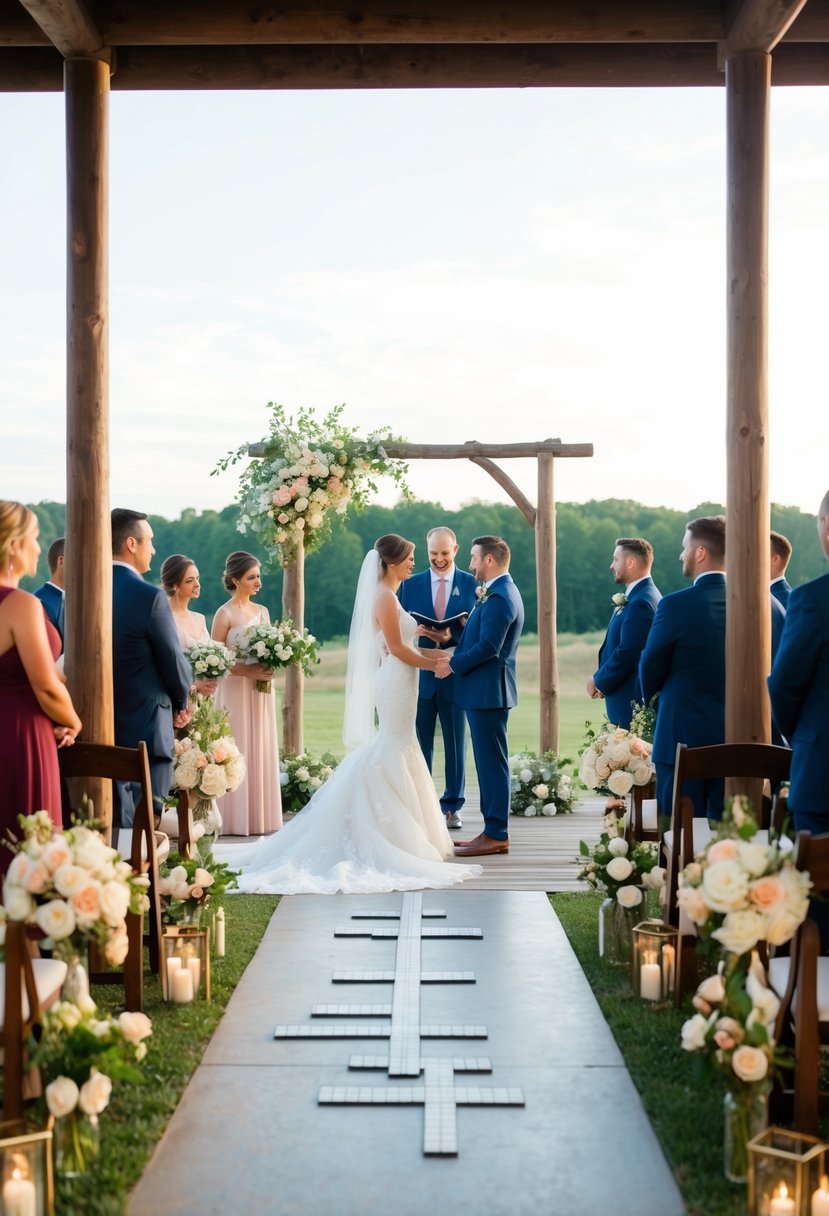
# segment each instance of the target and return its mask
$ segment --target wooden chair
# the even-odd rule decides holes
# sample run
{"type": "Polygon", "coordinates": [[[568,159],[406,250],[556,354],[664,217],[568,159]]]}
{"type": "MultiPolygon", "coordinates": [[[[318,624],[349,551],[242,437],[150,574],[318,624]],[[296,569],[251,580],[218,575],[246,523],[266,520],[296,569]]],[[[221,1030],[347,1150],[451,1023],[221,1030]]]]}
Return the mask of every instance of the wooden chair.
{"type": "MultiPolygon", "coordinates": [[[[709,779],[767,780],[775,784],[788,780],[791,758],[790,749],[770,745],[750,743],[714,745],[692,749],[681,743],[677,745],[671,823],[663,839],[667,876],[666,920],[679,929],[675,997],[678,1006],[684,993],[696,984],[696,932],[680,915],[677,900],[679,874],[707,844],[712,836],[707,818],[694,817],[692,800],[681,793],[685,779],[709,779]]],[[[779,832],[782,826],[785,803],[781,796],[760,807],[759,827],[768,834],[770,826],[779,832]]]]}
{"type": "MultiPolygon", "coordinates": [[[[76,743],[73,747],[59,750],[61,774],[65,778],[105,778],[136,783],[141,787],[141,796],[136,807],[133,827],[128,838],[129,860],[136,873],[147,873],[150,880],[149,894],[148,933],[151,971],[158,974],[160,967],[161,913],[158,889],[158,856],[154,826],[151,781],[146,743],[141,741],[136,749],[93,743],[76,743]]],[[[128,1010],[141,1010],[143,1003],[143,916],[129,913],[127,919],[129,949],[123,973],[90,968],[90,979],[98,983],[124,983],[125,1005],[128,1010]]],[[[121,830],[114,846],[119,847],[127,833],[121,830]]]]}
{"type": "Polygon", "coordinates": [[[67,972],[67,964],[57,959],[43,959],[37,956],[37,946],[27,933],[24,923],[9,921],[6,926],[5,947],[5,962],[0,962],[0,982],[2,986],[1,1008],[3,1012],[2,1034],[3,1080],[3,1120],[21,1119],[25,1101],[40,1095],[40,1079],[36,1071],[27,1067],[27,1041],[43,1010],[57,1000],[67,972]]]}
{"type": "Polygon", "coordinates": [[[655,781],[651,781],[647,786],[634,785],[630,794],[630,805],[627,817],[626,836],[629,843],[659,840],[659,820],[655,797],[655,781]]]}
{"type": "MultiPolygon", "coordinates": [[[[791,1118],[795,1128],[802,1133],[819,1135],[819,1116],[829,1108],[829,1092],[820,1089],[820,1046],[829,1043],[829,957],[821,954],[820,930],[816,922],[809,917],[803,922],[792,941],[789,956],[776,955],[769,961],[769,982],[781,998],[781,1005],[776,1022],[775,1035],[778,1042],[794,1048],[795,1063],[791,1081],[778,1082],[771,1096],[773,1118],[791,1118]]],[[[795,863],[798,868],[810,872],[815,895],[829,895],[829,834],[814,836],[808,832],[800,832],[795,841],[795,863]]]]}
{"type": "Polygon", "coordinates": [[[192,811],[188,791],[178,789],[176,810],[165,809],[161,817],[160,828],[170,839],[176,841],[177,850],[182,857],[188,858],[192,856],[195,843],[194,839],[192,811]]]}

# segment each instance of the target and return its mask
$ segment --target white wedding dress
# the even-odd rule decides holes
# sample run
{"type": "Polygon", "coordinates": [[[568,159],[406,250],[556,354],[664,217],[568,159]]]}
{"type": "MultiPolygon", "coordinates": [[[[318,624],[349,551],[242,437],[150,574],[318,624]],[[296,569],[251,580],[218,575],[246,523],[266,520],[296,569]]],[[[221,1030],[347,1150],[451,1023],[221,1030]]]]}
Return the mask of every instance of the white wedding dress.
{"type": "MultiPolygon", "coordinates": [[[[254,893],[368,893],[448,887],[483,873],[481,866],[447,863],[454,849],[431,777],[417,742],[415,728],[419,669],[385,653],[375,677],[375,698],[380,730],[371,741],[349,753],[304,809],[278,833],[252,847],[218,846],[217,853],[234,868],[240,865],[239,891],[254,893]]],[[[413,645],[417,622],[401,610],[401,631],[405,644],[413,645]]],[[[382,653],[386,650],[379,630],[375,640],[382,653]]]]}

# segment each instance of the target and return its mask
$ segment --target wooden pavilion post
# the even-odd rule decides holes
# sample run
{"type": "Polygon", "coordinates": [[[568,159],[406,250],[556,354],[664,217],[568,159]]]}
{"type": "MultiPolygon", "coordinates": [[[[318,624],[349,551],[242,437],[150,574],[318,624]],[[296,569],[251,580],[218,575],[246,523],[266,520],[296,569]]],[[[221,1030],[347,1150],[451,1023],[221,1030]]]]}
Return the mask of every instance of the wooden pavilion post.
{"type": "Polygon", "coordinates": [[[554,456],[548,452],[538,452],[538,491],[535,527],[540,700],[540,751],[558,751],[560,728],[557,652],[556,601],[556,541],[554,487],[554,456]]]}
{"type": "MultiPolygon", "coordinates": [[[[282,750],[294,754],[301,754],[304,750],[303,717],[304,705],[304,679],[301,667],[293,665],[286,668],[282,714],[283,729],[282,750]]],[[[305,553],[303,541],[300,536],[295,560],[284,568],[282,607],[284,616],[291,618],[296,628],[302,632],[304,625],[304,563],[305,553]]]]}
{"type": "MultiPolygon", "coordinates": [[[[108,117],[110,66],[97,58],[68,58],[65,63],[67,186],[67,497],[66,520],[66,672],[69,689],[83,725],[83,739],[110,744],[114,741],[112,666],[112,563],[109,497],[108,234],[108,117]]],[[[112,820],[111,784],[107,782],[86,782],[97,816],[109,830],[112,820]]]]}
{"type": "Polygon", "coordinates": [[[771,655],[769,587],[770,576],[767,353],[768,343],[768,244],[769,124],[771,57],[769,53],[744,51],[726,58],[727,137],[727,366],[727,533],[726,742],[769,742],[771,723],[766,681],[771,655]]]}

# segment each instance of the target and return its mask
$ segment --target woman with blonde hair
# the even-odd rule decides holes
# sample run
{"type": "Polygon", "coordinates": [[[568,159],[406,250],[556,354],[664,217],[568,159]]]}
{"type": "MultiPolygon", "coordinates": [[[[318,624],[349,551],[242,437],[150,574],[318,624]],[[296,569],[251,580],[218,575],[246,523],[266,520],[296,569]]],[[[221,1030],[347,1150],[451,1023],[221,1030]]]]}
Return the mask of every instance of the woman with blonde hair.
{"type": "MultiPolygon", "coordinates": [[[[47,619],[42,603],[33,595],[18,588],[21,577],[35,575],[40,551],[38,518],[24,504],[0,499],[0,738],[3,742],[3,779],[0,783],[0,837],[16,830],[18,816],[46,809],[57,826],[61,824],[61,795],[57,748],[72,745],[82,726],[64,683],[54,664],[61,650],[59,633],[47,619]]],[[[12,856],[8,850],[0,847],[0,874],[5,873],[12,856]]]]}

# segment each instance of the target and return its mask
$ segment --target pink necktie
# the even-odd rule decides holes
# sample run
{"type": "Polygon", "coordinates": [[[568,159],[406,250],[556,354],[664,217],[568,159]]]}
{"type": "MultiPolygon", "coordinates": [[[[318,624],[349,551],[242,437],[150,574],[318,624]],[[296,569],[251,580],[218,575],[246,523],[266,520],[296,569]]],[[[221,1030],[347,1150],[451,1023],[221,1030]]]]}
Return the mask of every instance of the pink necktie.
{"type": "Polygon", "coordinates": [[[437,620],[444,620],[446,604],[446,579],[440,579],[438,585],[435,595],[434,602],[434,606],[435,616],[437,620]]]}

